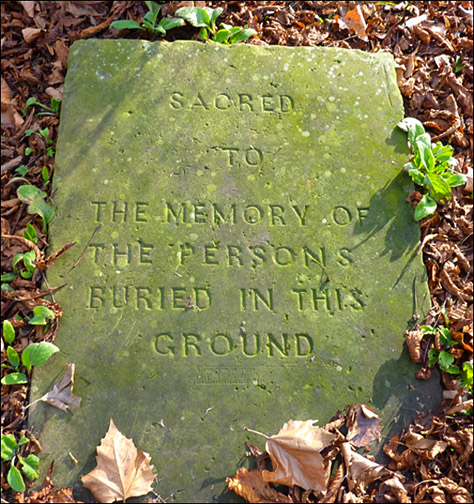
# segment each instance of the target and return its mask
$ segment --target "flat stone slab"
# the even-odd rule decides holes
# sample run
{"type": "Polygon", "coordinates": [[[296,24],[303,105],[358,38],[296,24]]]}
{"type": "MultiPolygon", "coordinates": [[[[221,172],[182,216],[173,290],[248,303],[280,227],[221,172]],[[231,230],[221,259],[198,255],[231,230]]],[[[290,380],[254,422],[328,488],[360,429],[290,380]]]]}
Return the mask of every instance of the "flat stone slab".
{"type": "Polygon", "coordinates": [[[72,485],[95,466],[96,449],[111,420],[139,449],[149,452],[157,470],[156,491],[169,501],[204,502],[232,500],[223,480],[244,463],[248,427],[274,435],[287,420],[318,418],[321,426],[346,405],[363,401],[382,415],[386,433],[439,402],[439,385],[418,382],[404,347],[404,331],[413,324],[413,313],[425,314],[430,301],[421,257],[416,254],[420,233],[406,198],[412,186],[402,167],[408,158],[405,134],[395,127],[404,114],[391,56],[335,48],[226,46],[193,42],[155,43],[133,40],[87,40],[73,43],[65,86],[54,178],[56,213],[49,236],[52,251],[73,240],[78,244],[48,271],[49,285],[68,284],[54,296],[64,309],[56,342],[61,351],[34,372],[32,400],[45,393],[64,373],[64,363],[76,363],[75,393],[82,398],[82,408],[67,414],[41,402],[30,409],[30,425],[40,437],[44,472],[52,458],[56,460],[55,485],[72,485]],[[100,229],[78,267],[72,268],[99,225],[100,229]]]}

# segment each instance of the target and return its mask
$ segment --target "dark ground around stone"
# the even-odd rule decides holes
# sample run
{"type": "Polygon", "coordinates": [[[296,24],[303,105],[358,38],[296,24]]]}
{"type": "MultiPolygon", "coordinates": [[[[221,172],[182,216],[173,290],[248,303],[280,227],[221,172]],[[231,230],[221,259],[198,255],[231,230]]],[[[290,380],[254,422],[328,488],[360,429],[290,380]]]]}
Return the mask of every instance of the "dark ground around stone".
{"type": "MultiPolygon", "coordinates": [[[[473,73],[472,2],[307,2],[234,1],[230,2],[164,2],[160,15],[171,16],[179,6],[193,4],[225,7],[219,21],[241,26],[248,24],[257,31],[257,36],[248,41],[252,44],[334,46],[372,51],[388,51],[395,56],[399,86],[405,100],[405,115],[419,118],[433,137],[452,145],[461,171],[471,176],[471,190],[456,188],[452,200],[439,208],[434,217],[421,222],[422,241],[420,247],[427,268],[433,307],[427,320],[432,326],[445,325],[445,314],[449,319],[449,328],[458,343],[450,349],[457,365],[472,360],[472,261],[473,257],[472,184],[473,111],[472,102],[473,73]],[[356,6],[359,10],[351,25],[346,13],[356,6]]],[[[49,127],[49,137],[55,145],[59,120],[56,115],[37,115],[42,109],[30,106],[24,118],[21,113],[29,97],[49,106],[51,97],[61,98],[69,45],[79,38],[151,38],[145,33],[108,31],[111,22],[120,19],[142,19],[146,11],[144,2],[29,2],[1,2],[2,38],[2,172],[2,235],[15,235],[21,239],[2,238],[2,273],[11,272],[15,254],[29,250],[21,238],[28,223],[34,224],[39,237],[35,263],[46,268],[53,263],[45,257],[48,236],[42,232],[41,219],[29,214],[15,192],[26,180],[11,180],[20,176],[15,170],[21,165],[27,165],[26,182],[43,188],[43,166],[51,177],[54,171],[54,158],[47,155],[47,143],[38,135],[25,136],[25,130],[49,127]],[[27,147],[36,149],[31,156],[24,153],[27,147]]],[[[344,480],[320,502],[439,502],[472,502],[473,469],[472,398],[459,394],[457,376],[442,372],[445,394],[442,409],[420,419],[389,443],[385,450],[392,460],[389,467],[405,474],[406,495],[392,491],[379,480],[366,486],[362,483],[352,493],[344,480]],[[469,415],[454,413],[465,408],[471,411],[469,415]],[[449,449],[432,451],[446,442],[449,449]]],[[[32,326],[17,319],[17,314],[28,320],[37,304],[49,306],[59,319],[61,309],[42,288],[42,274],[39,266],[31,280],[16,277],[9,292],[2,290],[1,308],[2,320],[10,320],[16,329],[15,349],[20,353],[30,342],[54,341],[57,328],[57,318],[45,332],[42,326],[32,326]]],[[[18,437],[25,435],[32,439],[20,452],[23,456],[40,451],[40,445],[26,430],[28,386],[2,386],[2,434],[13,433],[18,437]]],[[[30,496],[12,493],[6,479],[8,465],[3,463],[1,479],[4,501],[41,502],[75,502],[69,489],[61,489],[56,495],[49,480],[43,491],[30,496]]],[[[427,365],[428,349],[440,345],[434,338],[426,336],[415,343],[408,337],[409,350],[418,355],[422,365],[416,377],[429,379],[430,371],[427,365]]],[[[168,32],[166,40],[197,39],[197,29],[186,26],[168,32]]],[[[287,491],[292,502],[318,502],[315,496],[293,488],[287,491]]],[[[415,204],[422,195],[415,190],[408,199],[415,204]]],[[[8,360],[2,340],[2,364],[8,360]]],[[[8,372],[2,367],[2,377],[8,372]]],[[[336,475],[331,483],[336,487],[336,475]]]]}

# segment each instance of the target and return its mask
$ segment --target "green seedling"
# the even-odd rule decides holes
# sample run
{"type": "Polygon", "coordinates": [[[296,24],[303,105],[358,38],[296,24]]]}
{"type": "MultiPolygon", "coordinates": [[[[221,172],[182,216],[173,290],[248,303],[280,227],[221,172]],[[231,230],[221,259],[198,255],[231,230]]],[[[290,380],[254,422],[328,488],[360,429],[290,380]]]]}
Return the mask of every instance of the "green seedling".
{"type": "Polygon", "coordinates": [[[12,262],[12,265],[14,273],[19,274],[25,279],[30,279],[33,275],[36,269],[35,261],[36,257],[35,251],[31,250],[31,251],[24,253],[20,253],[16,254],[12,262]],[[23,268],[19,269],[18,266],[21,261],[26,269],[23,268]]]}
{"type": "Polygon", "coordinates": [[[30,169],[26,166],[28,165],[21,165],[15,169],[15,172],[20,174],[23,178],[26,175],[29,170],[30,169]]]}
{"type": "Polygon", "coordinates": [[[31,371],[32,366],[40,366],[45,362],[55,353],[59,351],[58,347],[51,343],[45,341],[38,343],[33,343],[24,349],[21,355],[21,360],[23,365],[27,368],[28,372],[32,372],[31,371]]]}
{"type": "Polygon", "coordinates": [[[54,207],[45,201],[47,194],[34,186],[30,185],[23,185],[18,188],[17,191],[18,198],[22,201],[28,204],[28,213],[40,215],[43,223],[43,233],[46,233],[47,225],[51,220],[54,215],[54,207]]]}
{"type": "Polygon", "coordinates": [[[412,159],[404,166],[404,170],[408,172],[414,182],[426,192],[415,208],[414,218],[417,222],[426,217],[432,216],[437,208],[437,202],[444,203],[451,197],[451,189],[466,183],[468,179],[465,175],[453,172],[458,163],[453,156],[453,150],[451,146],[444,146],[440,141],[432,145],[430,133],[426,133],[421,122],[414,118],[404,118],[397,126],[408,133],[409,145],[412,151],[412,159]]]}
{"type": "Polygon", "coordinates": [[[446,350],[439,351],[434,348],[429,350],[428,355],[429,362],[428,363],[429,367],[434,367],[438,363],[441,370],[453,374],[460,374],[460,370],[459,367],[453,364],[454,360],[454,356],[448,352],[449,348],[458,343],[453,338],[451,333],[448,328],[442,326],[437,328],[427,325],[422,325],[421,328],[425,334],[435,336],[438,332],[440,345],[446,350]]]}
{"type": "MultiPolygon", "coordinates": [[[[44,182],[43,187],[47,185],[49,181],[49,172],[47,166],[43,166],[42,171],[42,177],[44,182]]],[[[53,153],[52,155],[54,155],[54,150],[53,153]]]]}
{"type": "Polygon", "coordinates": [[[11,434],[1,435],[1,459],[11,464],[7,476],[7,480],[11,488],[16,492],[24,492],[26,488],[23,477],[21,473],[22,472],[28,479],[33,480],[37,479],[39,475],[38,469],[39,465],[39,459],[36,455],[31,454],[24,458],[17,453],[19,448],[23,445],[29,442],[29,438],[23,437],[17,443],[15,436],[11,434]],[[17,458],[20,463],[21,467],[21,472],[15,465],[17,458]]]}
{"type": "Polygon", "coordinates": [[[51,310],[45,306],[37,306],[33,308],[34,316],[27,322],[31,325],[46,325],[49,319],[54,320],[55,316],[51,310]]]}
{"type": "Polygon", "coordinates": [[[243,27],[236,27],[223,23],[220,24],[220,29],[218,30],[216,24],[216,20],[224,10],[221,6],[214,9],[209,7],[182,7],[176,11],[176,15],[182,18],[195,27],[200,28],[199,34],[199,38],[205,41],[210,40],[224,44],[232,44],[246,40],[257,33],[254,29],[249,29],[247,24],[243,27]]]}
{"type": "MultiPolygon", "coordinates": [[[[46,140],[46,152],[48,157],[53,157],[55,153],[53,146],[53,140],[49,138],[49,129],[50,128],[46,127],[38,131],[29,129],[25,131],[25,136],[28,137],[32,135],[32,134],[36,134],[42,137],[46,140]]],[[[25,150],[25,155],[29,155],[36,151],[28,146],[25,150]]]]}
{"type": "Polygon", "coordinates": [[[23,116],[26,117],[26,114],[29,107],[33,106],[37,106],[45,110],[36,114],[37,116],[46,115],[58,115],[61,102],[62,101],[55,98],[51,98],[51,102],[50,106],[45,105],[41,103],[34,97],[30,97],[27,101],[23,110],[23,116]]]}
{"type": "Polygon", "coordinates": [[[179,18],[162,18],[157,24],[157,19],[161,6],[152,1],[145,1],[148,11],[145,15],[141,24],[133,20],[122,20],[114,21],[110,26],[111,29],[135,29],[146,30],[153,36],[158,35],[165,36],[167,31],[180,26],[184,26],[184,20],[179,18]]]}
{"type": "MultiPolygon", "coordinates": [[[[21,364],[27,368],[30,373],[32,366],[39,366],[48,360],[50,356],[59,350],[55,345],[48,342],[41,342],[39,343],[33,343],[24,349],[21,355],[21,364]]],[[[1,366],[15,371],[5,376],[1,381],[1,385],[19,385],[28,383],[28,378],[24,373],[18,372],[20,365],[20,357],[17,352],[12,346],[8,346],[7,351],[8,364],[5,363],[1,366]]],[[[38,306],[33,309],[34,317],[28,322],[33,325],[46,325],[49,319],[54,319],[55,315],[51,310],[44,306],[38,306]]],[[[6,343],[11,345],[15,338],[15,331],[12,325],[8,320],[3,321],[3,336],[6,343]]]]}
{"type": "Polygon", "coordinates": [[[35,244],[37,244],[39,239],[36,230],[31,223],[27,223],[27,228],[23,233],[23,237],[29,240],[35,244]]]}
{"type": "MultiPolygon", "coordinates": [[[[59,351],[58,347],[51,343],[45,341],[38,343],[33,343],[24,349],[21,355],[21,364],[26,367],[29,373],[31,372],[32,366],[40,366],[45,362],[55,353],[59,351]]],[[[28,384],[28,377],[23,373],[16,371],[5,376],[1,381],[1,385],[13,385],[28,384]]],[[[8,350],[13,347],[8,347],[7,354],[10,364],[3,364],[2,367],[6,367],[15,370],[19,368],[20,362],[19,356],[14,349],[8,354],[8,350]]]]}
{"type": "Polygon", "coordinates": [[[13,325],[8,320],[4,320],[3,323],[3,337],[6,343],[10,344],[14,341],[15,337],[15,331],[13,325]]]}
{"type": "Polygon", "coordinates": [[[466,66],[466,65],[462,63],[461,57],[458,57],[455,64],[455,70],[454,68],[455,73],[458,73],[462,71],[466,66]]]}
{"type": "Polygon", "coordinates": [[[2,273],[1,276],[1,289],[7,291],[12,290],[9,284],[11,282],[16,278],[16,274],[14,273],[2,273]]]}
{"type": "Polygon", "coordinates": [[[469,389],[472,395],[473,385],[473,364],[470,362],[466,361],[465,363],[464,361],[461,371],[461,378],[460,378],[462,386],[463,386],[469,389]]]}

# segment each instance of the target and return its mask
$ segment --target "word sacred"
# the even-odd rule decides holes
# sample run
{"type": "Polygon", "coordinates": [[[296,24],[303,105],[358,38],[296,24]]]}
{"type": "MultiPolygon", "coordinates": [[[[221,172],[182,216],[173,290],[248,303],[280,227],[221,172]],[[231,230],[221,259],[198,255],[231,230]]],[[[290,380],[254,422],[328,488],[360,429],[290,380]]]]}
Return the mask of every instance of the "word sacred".
{"type": "Polygon", "coordinates": [[[231,94],[226,92],[211,95],[204,95],[199,92],[191,96],[178,91],[174,91],[169,96],[169,100],[170,108],[177,110],[182,109],[195,110],[231,110],[241,112],[280,112],[287,113],[294,108],[294,99],[288,95],[281,94],[277,95],[270,94],[254,95],[246,93],[231,94]]]}

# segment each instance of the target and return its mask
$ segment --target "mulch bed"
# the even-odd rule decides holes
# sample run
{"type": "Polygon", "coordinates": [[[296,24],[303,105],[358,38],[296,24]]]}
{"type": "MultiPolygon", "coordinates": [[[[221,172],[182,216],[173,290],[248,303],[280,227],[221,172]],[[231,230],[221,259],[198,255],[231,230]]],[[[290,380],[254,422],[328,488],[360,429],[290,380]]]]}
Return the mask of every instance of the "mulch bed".
{"type": "MultiPolygon", "coordinates": [[[[434,138],[453,147],[459,171],[470,176],[470,185],[454,189],[452,200],[439,208],[433,217],[422,220],[420,249],[427,268],[433,308],[425,322],[432,326],[448,326],[456,342],[449,350],[458,366],[473,359],[473,287],[472,276],[473,242],[472,156],[473,142],[473,7],[472,2],[350,2],[217,1],[213,2],[164,2],[159,16],[171,16],[182,5],[221,6],[225,9],[218,21],[240,26],[247,24],[258,32],[248,43],[255,44],[334,46],[371,52],[387,51],[394,55],[399,86],[404,98],[405,115],[418,118],[434,138]]],[[[151,38],[146,32],[108,30],[112,21],[120,19],[141,20],[147,11],[143,1],[67,1],[61,2],[1,1],[2,38],[1,125],[2,129],[1,250],[2,274],[12,272],[14,257],[31,249],[31,244],[21,238],[29,223],[33,225],[39,238],[35,252],[37,266],[31,279],[17,275],[1,293],[1,320],[9,320],[16,329],[15,350],[19,353],[32,342],[54,341],[61,310],[44,286],[44,273],[56,257],[46,257],[47,237],[40,218],[28,212],[27,205],[18,198],[17,188],[27,183],[42,189],[53,202],[49,182],[54,172],[54,153],[59,121],[58,114],[36,105],[22,112],[30,97],[49,108],[52,98],[61,100],[69,47],[73,41],[86,38],[151,38]],[[28,325],[34,306],[49,306],[57,317],[50,326],[28,325]],[[46,129],[49,142],[43,135],[26,133],[46,129]]],[[[418,419],[384,448],[391,460],[389,468],[406,474],[405,494],[379,481],[354,494],[341,482],[333,497],[325,502],[472,502],[473,470],[472,399],[459,391],[458,375],[442,372],[444,395],[442,409],[418,419]]],[[[26,429],[28,387],[23,385],[2,386],[2,434],[14,433],[17,439],[25,435],[32,440],[19,450],[22,456],[41,451],[40,443],[26,429]]],[[[22,502],[76,502],[69,488],[54,494],[51,479],[47,479],[43,490],[29,497],[11,490],[6,479],[7,464],[3,464],[1,476],[2,500],[22,502]]],[[[441,349],[439,338],[419,333],[406,334],[411,356],[420,366],[416,377],[429,380],[428,352],[430,348],[441,349]]],[[[197,39],[197,29],[187,26],[168,31],[166,40],[197,39]]],[[[291,490],[292,502],[315,502],[315,496],[291,490]]],[[[417,190],[408,197],[414,206],[422,196],[417,190]]],[[[1,363],[7,363],[6,347],[2,339],[1,363]]],[[[2,367],[2,378],[9,372],[2,367]]]]}

